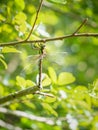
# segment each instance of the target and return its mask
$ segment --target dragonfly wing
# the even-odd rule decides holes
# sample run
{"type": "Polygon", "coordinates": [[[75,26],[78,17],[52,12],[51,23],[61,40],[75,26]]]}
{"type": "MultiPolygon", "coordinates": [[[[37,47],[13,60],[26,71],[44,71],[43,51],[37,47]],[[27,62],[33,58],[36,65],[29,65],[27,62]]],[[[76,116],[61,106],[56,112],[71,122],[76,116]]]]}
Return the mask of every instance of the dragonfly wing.
{"type": "Polygon", "coordinates": [[[59,65],[63,65],[65,63],[65,59],[68,53],[66,52],[55,52],[57,53],[53,53],[49,54],[47,59],[51,62],[59,65]]]}
{"type": "Polygon", "coordinates": [[[37,55],[29,55],[29,57],[28,55],[24,61],[24,65],[22,62],[23,66],[23,68],[20,73],[20,75],[24,75],[32,73],[37,70],[38,66],[39,56],[37,55]]]}

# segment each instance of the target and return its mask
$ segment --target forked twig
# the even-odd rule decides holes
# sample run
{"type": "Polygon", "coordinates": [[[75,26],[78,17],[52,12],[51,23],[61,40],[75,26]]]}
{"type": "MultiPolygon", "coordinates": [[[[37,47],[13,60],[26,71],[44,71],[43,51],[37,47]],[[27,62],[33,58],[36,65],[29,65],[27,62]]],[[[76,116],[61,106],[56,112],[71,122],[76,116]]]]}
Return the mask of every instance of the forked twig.
{"type": "Polygon", "coordinates": [[[88,18],[87,18],[85,19],[84,20],[81,24],[76,30],[73,34],[74,36],[82,27],[88,20],[88,18]]]}
{"type": "Polygon", "coordinates": [[[79,33],[77,34],[70,34],[62,36],[50,38],[47,38],[35,40],[25,41],[26,40],[12,42],[5,43],[1,43],[0,46],[0,47],[11,46],[19,45],[24,44],[28,44],[33,43],[31,44],[36,43],[44,43],[52,41],[56,41],[65,39],[75,37],[98,37],[98,33],[79,33]]]}
{"type": "MultiPolygon", "coordinates": [[[[98,37],[98,33],[77,33],[87,21],[88,19],[87,17],[82,23],[76,30],[74,33],[67,35],[56,37],[50,38],[46,38],[35,40],[28,40],[28,39],[20,41],[10,42],[6,43],[2,43],[1,42],[0,47],[10,46],[14,46],[20,44],[18,45],[22,44],[26,44],[29,43],[27,44],[32,43],[32,44],[35,43],[44,43],[48,42],[53,41],[61,40],[74,37],[98,37]]],[[[29,34],[29,36],[30,36],[33,30],[32,28],[31,31],[29,34]]]]}

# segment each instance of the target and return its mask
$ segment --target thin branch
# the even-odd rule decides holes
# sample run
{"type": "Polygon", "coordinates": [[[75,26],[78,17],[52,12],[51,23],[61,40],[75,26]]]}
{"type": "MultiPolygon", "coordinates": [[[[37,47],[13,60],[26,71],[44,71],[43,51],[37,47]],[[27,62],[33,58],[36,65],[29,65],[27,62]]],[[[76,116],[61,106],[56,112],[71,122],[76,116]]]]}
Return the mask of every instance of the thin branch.
{"type": "Polygon", "coordinates": [[[50,38],[41,39],[39,40],[40,39],[36,40],[32,40],[28,41],[22,40],[24,41],[18,41],[5,43],[1,43],[0,46],[1,47],[10,46],[14,46],[20,44],[18,45],[22,44],[26,44],[29,43],[27,44],[32,43],[44,43],[52,41],[63,40],[64,39],[76,37],[98,37],[98,33],[79,33],[77,34],[71,34],[58,37],[50,38]]]}
{"type": "Polygon", "coordinates": [[[83,25],[87,22],[88,18],[86,18],[76,30],[73,34],[74,35],[81,29],[83,25]]]}
{"type": "Polygon", "coordinates": [[[29,94],[35,94],[37,90],[38,91],[39,90],[38,86],[32,86],[34,87],[30,87],[26,89],[18,91],[14,93],[12,93],[6,96],[0,98],[0,104],[6,103],[7,102],[18,98],[29,94]]]}
{"type": "Polygon", "coordinates": [[[19,127],[17,127],[8,123],[7,123],[2,120],[0,120],[0,127],[1,125],[0,129],[2,127],[7,129],[8,130],[24,130],[19,127]]]}
{"type": "Polygon", "coordinates": [[[0,113],[9,114],[14,115],[20,117],[24,117],[28,119],[40,122],[43,122],[50,125],[54,125],[55,123],[53,119],[54,118],[48,118],[40,116],[42,117],[38,116],[36,116],[22,111],[16,111],[18,110],[12,111],[11,110],[1,107],[0,109],[0,113]]]}
{"type": "Polygon", "coordinates": [[[42,92],[38,91],[37,90],[35,94],[37,94],[50,97],[53,98],[54,98],[54,95],[42,92]]]}
{"type": "Polygon", "coordinates": [[[29,34],[25,40],[26,41],[29,39],[33,31],[38,18],[39,13],[43,2],[43,0],[41,0],[41,1],[38,8],[34,22],[31,29],[29,34]]]}

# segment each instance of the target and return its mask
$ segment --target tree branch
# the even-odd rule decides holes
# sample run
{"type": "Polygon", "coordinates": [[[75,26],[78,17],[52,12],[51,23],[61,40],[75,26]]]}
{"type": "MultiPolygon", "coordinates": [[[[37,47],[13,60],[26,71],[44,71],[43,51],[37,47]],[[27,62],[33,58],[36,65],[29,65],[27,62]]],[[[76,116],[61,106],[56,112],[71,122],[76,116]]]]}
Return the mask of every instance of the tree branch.
{"type": "Polygon", "coordinates": [[[39,40],[40,39],[36,40],[24,41],[26,40],[12,42],[4,43],[0,43],[0,47],[10,46],[14,46],[20,44],[18,45],[22,44],[26,44],[29,43],[27,44],[32,43],[44,43],[52,41],[63,40],[64,39],[76,37],[98,37],[98,33],[82,33],[74,34],[75,33],[67,35],[51,38],[48,38],[41,39],[39,40]]]}
{"type": "Polygon", "coordinates": [[[34,22],[31,29],[29,34],[25,40],[26,41],[29,39],[33,31],[38,18],[39,13],[43,2],[43,0],[41,0],[41,1],[38,8],[34,22]]]}
{"type": "Polygon", "coordinates": [[[56,123],[56,121],[64,121],[65,123],[66,119],[67,121],[66,116],[62,117],[54,118],[50,117],[52,118],[44,117],[40,116],[42,117],[38,116],[36,116],[25,112],[16,110],[12,111],[6,108],[2,107],[0,107],[0,113],[9,114],[19,117],[24,117],[31,120],[41,122],[43,122],[49,125],[55,125],[56,123]]]}
{"type": "Polygon", "coordinates": [[[37,90],[38,91],[39,90],[38,86],[32,86],[34,87],[30,87],[26,89],[18,91],[19,92],[12,93],[6,96],[0,98],[0,104],[6,103],[7,102],[18,98],[29,94],[35,94],[37,90]]]}
{"type": "Polygon", "coordinates": [[[14,115],[20,117],[24,117],[28,119],[36,121],[43,122],[50,125],[54,125],[55,123],[53,119],[51,118],[42,117],[33,115],[25,112],[14,110],[16,111],[12,111],[8,109],[1,107],[0,109],[0,113],[9,114],[14,115]]]}
{"type": "Polygon", "coordinates": [[[7,103],[5,102],[12,101],[13,100],[21,97],[29,94],[37,94],[50,97],[53,98],[55,97],[51,94],[42,92],[39,91],[39,87],[37,86],[32,86],[34,87],[29,87],[26,89],[15,92],[8,95],[0,98],[0,104],[7,103]]]}
{"type": "Polygon", "coordinates": [[[7,129],[8,130],[24,130],[19,127],[17,127],[8,123],[7,123],[2,120],[0,120],[0,127],[1,125],[0,129],[2,127],[7,129]]]}

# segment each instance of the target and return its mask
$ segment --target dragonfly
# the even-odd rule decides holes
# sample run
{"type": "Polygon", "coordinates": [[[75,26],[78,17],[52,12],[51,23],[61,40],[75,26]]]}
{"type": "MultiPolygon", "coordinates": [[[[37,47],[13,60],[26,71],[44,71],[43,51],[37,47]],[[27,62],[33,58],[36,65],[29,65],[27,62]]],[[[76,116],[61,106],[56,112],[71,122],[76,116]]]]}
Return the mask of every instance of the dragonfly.
{"type": "Polygon", "coordinates": [[[45,45],[41,44],[40,43],[40,48],[39,53],[40,57],[38,65],[39,70],[39,74],[38,85],[41,90],[42,88],[42,63],[43,59],[45,56],[46,55],[45,50],[45,45]]]}
{"type": "MultiPolygon", "coordinates": [[[[56,64],[62,64],[61,61],[65,56],[67,53],[68,52],[56,52],[53,54],[47,54],[46,51],[46,45],[41,43],[40,43],[36,46],[38,47],[33,46],[33,49],[38,49],[39,53],[38,55],[31,55],[27,56],[26,60],[25,61],[27,64],[23,69],[21,72],[21,76],[25,71],[28,71],[30,69],[30,73],[32,73],[33,70],[31,70],[33,67],[33,66],[37,66],[35,65],[37,64],[38,71],[37,82],[39,88],[42,89],[42,81],[44,76],[43,75],[43,65],[44,67],[43,63],[43,59],[47,59],[45,58],[48,57],[47,60],[49,57],[49,61],[51,58],[53,63],[54,62],[56,64]],[[58,59],[59,57],[59,60],[56,61],[56,59],[58,59]],[[61,56],[62,54],[62,58],[61,56]]],[[[35,68],[33,69],[36,70],[35,68]]]]}

